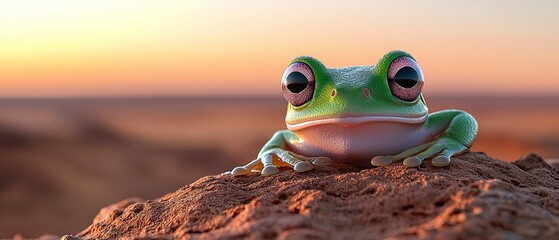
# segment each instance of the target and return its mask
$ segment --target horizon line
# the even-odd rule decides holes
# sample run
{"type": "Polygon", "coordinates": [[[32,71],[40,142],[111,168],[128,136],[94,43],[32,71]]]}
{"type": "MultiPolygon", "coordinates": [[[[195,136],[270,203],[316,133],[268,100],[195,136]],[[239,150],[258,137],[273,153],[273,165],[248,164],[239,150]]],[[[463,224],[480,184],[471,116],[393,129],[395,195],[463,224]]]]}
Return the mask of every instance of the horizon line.
{"type": "MultiPolygon", "coordinates": [[[[173,94],[164,94],[158,95],[138,94],[136,95],[86,95],[64,96],[0,96],[0,101],[23,100],[151,100],[163,100],[167,99],[171,100],[176,99],[224,99],[257,99],[284,100],[281,95],[276,96],[268,95],[211,95],[173,94]]],[[[430,98],[512,98],[516,97],[523,98],[559,98],[559,94],[549,93],[542,94],[530,93],[512,93],[508,94],[500,93],[491,94],[487,93],[462,93],[458,94],[454,93],[431,93],[423,97],[430,98]]]]}

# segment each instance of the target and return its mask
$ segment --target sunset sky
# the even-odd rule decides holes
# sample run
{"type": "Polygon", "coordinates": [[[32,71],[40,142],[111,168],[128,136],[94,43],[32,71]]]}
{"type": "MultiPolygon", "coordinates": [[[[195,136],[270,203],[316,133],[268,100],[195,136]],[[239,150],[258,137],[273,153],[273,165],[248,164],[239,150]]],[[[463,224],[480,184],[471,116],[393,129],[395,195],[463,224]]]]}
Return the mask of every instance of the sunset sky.
{"type": "Polygon", "coordinates": [[[189,95],[281,96],[279,85],[280,78],[289,61],[300,54],[314,56],[330,67],[354,65],[374,65],[386,51],[397,49],[408,51],[417,59],[424,72],[427,92],[459,94],[559,94],[559,5],[559,1],[283,1],[146,1],[0,0],[0,97],[136,96],[189,95]]]}

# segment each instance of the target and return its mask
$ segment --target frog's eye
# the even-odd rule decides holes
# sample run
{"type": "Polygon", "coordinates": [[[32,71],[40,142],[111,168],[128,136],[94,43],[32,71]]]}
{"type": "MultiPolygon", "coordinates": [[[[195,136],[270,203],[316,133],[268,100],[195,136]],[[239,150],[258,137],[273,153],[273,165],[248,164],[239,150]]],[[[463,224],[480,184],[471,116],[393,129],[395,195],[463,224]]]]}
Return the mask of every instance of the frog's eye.
{"type": "Polygon", "coordinates": [[[391,91],[393,95],[403,100],[408,101],[412,101],[418,98],[421,93],[424,84],[422,71],[417,63],[412,59],[408,57],[398,57],[390,64],[388,72],[388,83],[391,91]]]}
{"type": "Polygon", "coordinates": [[[304,104],[312,98],[314,90],[315,84],[315,78],[313,73],[311,69],[307,64],[300,62],[295,62],[290,65],[285,71],[283,75],[281,84],[284,97],[288,102],[295,106],[299,106],[304,104]]]}

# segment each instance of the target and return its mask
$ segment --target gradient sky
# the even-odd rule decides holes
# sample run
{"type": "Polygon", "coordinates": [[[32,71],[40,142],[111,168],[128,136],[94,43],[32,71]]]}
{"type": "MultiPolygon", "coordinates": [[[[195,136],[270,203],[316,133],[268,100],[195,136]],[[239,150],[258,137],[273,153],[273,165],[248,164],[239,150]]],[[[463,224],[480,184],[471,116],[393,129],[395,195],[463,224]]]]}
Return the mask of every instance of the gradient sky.
{"type": "Polygon", "coordinates": [[[559,94],[559,65],[556,59],[559,54],[559,1],[292,1],[149,1],[132,0],[128,1],[22,0],[0,0],[0,97],[132,96],[137,95],[250,95],[280,96],[279,80],[288,62],[299,54],[314,56],[330,67],[354,65],[373,65],[388,50],[401,49],[410,52],[418,61],[425,75],[427,92],[459,94],[559,94]]]}

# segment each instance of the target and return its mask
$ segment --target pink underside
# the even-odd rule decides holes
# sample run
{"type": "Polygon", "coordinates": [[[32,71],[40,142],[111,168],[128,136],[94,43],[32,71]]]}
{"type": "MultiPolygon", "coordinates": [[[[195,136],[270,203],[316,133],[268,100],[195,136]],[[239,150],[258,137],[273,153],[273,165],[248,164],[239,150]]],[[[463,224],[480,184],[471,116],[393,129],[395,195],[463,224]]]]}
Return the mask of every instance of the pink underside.
{"type": "Polygon", "coordinates": [[[335,162],[345,163],[365,167],[370,167],[370,161],[374,156],[383,155],[395,155],[410,148],[432,141],[439,133],[438,131],[433,129],[429,131],[422,123],[411,124],[407,123],[383,122],[372,122],[356,125],[322,124],[294,131],[301,141],[289,143],[289,150],[305,156],[325,156],[330,158],[335,162]]]}

